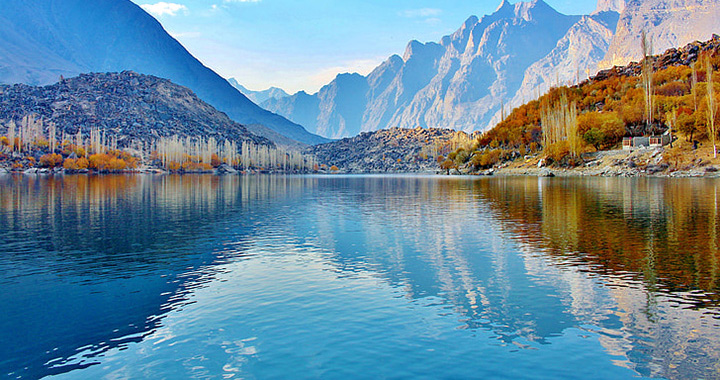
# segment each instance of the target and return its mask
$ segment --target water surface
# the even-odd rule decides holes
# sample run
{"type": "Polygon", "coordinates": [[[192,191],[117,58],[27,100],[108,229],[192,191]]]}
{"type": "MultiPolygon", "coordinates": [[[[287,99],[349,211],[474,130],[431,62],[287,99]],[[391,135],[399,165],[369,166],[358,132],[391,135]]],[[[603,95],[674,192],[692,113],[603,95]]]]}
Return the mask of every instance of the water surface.
{"type": "Polygon", "coordinates": [[[720,253],[718,249],[718,181],[701,179],[549,178],[491,178],[388,176],[89,176],[37,177],[0,175],[0,280],[0,375],[9,378],[310,378],[429,378],[614,379],[644,377],[679,379],[720,377],[720,253]]]}

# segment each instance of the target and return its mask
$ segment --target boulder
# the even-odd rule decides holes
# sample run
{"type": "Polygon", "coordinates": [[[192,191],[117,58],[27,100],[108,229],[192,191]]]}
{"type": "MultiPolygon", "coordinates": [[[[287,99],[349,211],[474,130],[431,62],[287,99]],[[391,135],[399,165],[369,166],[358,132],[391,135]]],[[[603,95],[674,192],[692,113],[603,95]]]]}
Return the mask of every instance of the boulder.
{"type": "Polygon", "coordinates": [[[215,170],[215,174],[219,175],[230,174],[236,174],[238,170],[236,170],[227,164],[223,163],[215,170]]]}
{"type": "Polygon", "coordinates": [[[538,177],[555,177],[555,175],[551,170],[547,169],[543,169],[538,172],[538,177]]]}

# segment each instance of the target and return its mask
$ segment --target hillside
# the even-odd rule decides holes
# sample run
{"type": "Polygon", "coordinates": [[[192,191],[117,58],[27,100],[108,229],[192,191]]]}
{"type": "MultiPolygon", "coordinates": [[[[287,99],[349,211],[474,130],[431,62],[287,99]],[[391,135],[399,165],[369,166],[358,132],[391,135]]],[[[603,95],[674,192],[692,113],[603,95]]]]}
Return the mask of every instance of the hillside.
{"type": "Polygon", "coordinates": [[[681,46],[696,40],[703,40],[720,31],[720,0],[622,0],[623,11],[617,25],[617,32],[613,37],[605,57],[599,64],[599,68],[604,69],[616,65],[625,65],[628,61],[639,60],[642,56],[640,45],[640,36],[643,30],[647,32],[652,43],[656,54],[671,48],[681,46]]]}
{"type": "MultiPolygon", "coordinates": [[[[605,70],[576,86],[554,88],[539,98],[514,109],[502,122],[476,139],[471,149],[456,152],[455,166],[472,171],[493,166],[514,157],[525,157],[525,162],[519,162],[519,167],[525,168],[548,166],[563,168],[604,165],[597,173],[650,173],[701,170],[708,165],[719,165],[720,161],[713,153],[712,125],[718,125],[718,111],[717,93],[720,88],[717,71],[720,66],[720,36],[714,35],[712,40],[692,43],[678,49],[669,49],[663,54],[648,58],[647,82],[643,81],[643,64],[635,62],[605,70]],[[663,134],[674,140],[674,144],[655,150],[641,149],[638,154],[601,153],[606,150],[621,149],[620,141],[625,137],[656,136],[663,134]],[[715,100],[709,96],[711,87],[715,100]],[[712,82],[707,81],[712,72],[712,82]],[[644,95],[648,89],[651,97],[644,95]],[[566,121],[565,127],[558,123],[566,121]]],[[[713,135],[718,142],[717,127],[713,135]]]]}
{"type": "Polygon", "coordinates": [[[257,106],[210,69],[206,67],[165,31],[158,21],[129,0],[94,0],[91,7],[84,0],[3,0],[0,4],[0,83],[12,84],[45,85],[55,83],[61,75],[68,77],[90,72],[118,72],[128,70],[169,79],[173,82],[189,88],[201,98],[241,124],[262,124],[285,136],[307,144],[321,143],[328,140],[309,133],[302,127],[257,106]]]}
{"type": "Polygon", "coordinates": [[[317,162],[329,167],[334,166],[343,172],[354,173],[395,173],[418,172],[436,172],[441,170],[437,157],[447,153],[468,142],[469,138],[465,133],[444,129],[429,129],[417,128],[413,129],[391,128],[384,130],[362,133],[355,137],[342,139],[331,143],[318,145],[308,148],[307,153],[315,155],[317,162]]]}
{"type": "MultiPolygon", "coordinates": [[[[7,126],[11,120],[17,123],[26,116],[32,115],[46,123],[55,123],[58,133],[75,134],[79,131],[88,136],[92,128],[106,133],[108,137],[116,137],[120,147],[129,146],[133,142],[149,142],[161,137],[212,137],[219,141],[227,139],[238,142],[249,141],[261,145],[274,145],[269,141],[253,134],[244,126],[233,121],[226,115],[200,99],[190,90],[161,78],[126,71],[121,73],[85,74],[43,87],[37,87],[20,84],[14,85],[0,85],[0,125],[7,126]]],[[[4,133],[6,128],[1,128],[0,132],[4,133]]]]}

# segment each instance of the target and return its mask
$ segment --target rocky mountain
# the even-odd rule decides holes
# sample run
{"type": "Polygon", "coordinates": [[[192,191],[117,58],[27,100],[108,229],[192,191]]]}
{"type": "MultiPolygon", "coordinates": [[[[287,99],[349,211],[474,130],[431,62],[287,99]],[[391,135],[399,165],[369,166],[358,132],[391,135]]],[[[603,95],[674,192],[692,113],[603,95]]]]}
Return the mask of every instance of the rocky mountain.
{"type": "Polygon", "coordinates": [[[273,145],[269,140],[259,137],[200,99],[190,89],[175,84],[165,79],[126,71],[121,73],[85,74],[50,85],[39,87],[21,84],[11,85],[0,85],[0,125],[7,125],[12,120],[18,122],[25,116],[33,114],[46,123],[54,122],[59,133],[76,134],[80,129],[85,137],[95,128],[111,136],[116,136],[120,146],[127,146],[134,142],[147,142],[161,136],[194,136],[213,137],[218,141],[229,139],[237,142],[250,141],[259,145],[273,145]]]}
{"type": "Polygon", "coordinates": [[[272,87],[262,91],[256,91],[250,90],[245,87],[241,84],[234,78],[229,78],[228,81],[231,85],[255,103],[260,104],[270,99],[278,99],[290,96],[291,95],[286,92],[282,88],[272,87]]]}
{"type": "Polygon", "coordinates": [[[411,129],[391,128],[372,132],[365,132],[351,138],[346,138],[329,143],[314,146],[307,149],[307,153],[313,154],[319,163],[329,166],[335,166],[340,170],[351,173],[382,173],[435,172],[441,169],[432,151],[446,147],[459,134],[463,133],[445,129],[428,128],[430,129],[417,128],[411,129]]]}
{"type": "Polygon", "coordinates": [[[0,4],[0,83],[23,83],[31,85],[46,85],[56,82],[62,74],[67,77],[89,72],[117,72],[128,70],[169,79],[175,83],[188,87],[200,97],[238,122],[245,124],[262,124],[285,136],[309,144],[321,143],[328,140],[309,133],[302,127],[257,106],[234,88],[224,79],[198,61],[179,43],[166,32],[157,20],[129,0],[94,0],[91,7],[86,0],[2,0],[0,4]]]}
{"type": "MultiPolygon", "coordinates": [[[[549,54],[531,65],[525,71],[521,86],[509,102],[508,108],[519,105],[536,98],[547,91],[552,86],[577,82],[596,72],[597,65],[604,57],[613,37],[619,14],[612,11],[605,11],[588,16],[582,16],[556,44],[549,54]]],[[[500,121],[500,115],[498,112],[493,119],[493,124],[500,121]]]]}
{"type": "Polygon", "coordinates": [[[641,42],[641,33],[644,29],[652,42],[654,52],[660,52],[698,40],[705,40],[713,34],[720,32],[720,0],[626,0],[624,10],[621,15],[617,27],[617,32],[613,38],[605,58],[599,64],[600,68],[606,68],[615,65],[624,65],[631,61],[642,59],[641,42]]]}
{"type": "Polygon", "coordinates": [[[410,41],[403,56],[391,56],[366,77],[343,73],[314,95],[299,93],[287,98],[265,101],[262,106],[307,127],[311,131],[327,137],[351,136],[363,131],[371,131],[389,127],[429,127],[452,128],[465,131],[484,130],[495,125],[511,109],[543,93],[552,86],[577,82],[594,74],[602,63],[619,61],[624,64],[638,57],[640,29],[648,28],[658,50],[709,38],[715,30],[720,30],[720,0],[599,0],[596,10],[592,15],[570,16],[560,14],[541,0],[512,4],[504,0],[495,12],[480,19],[471,16],[454,34],[443,37],[438,43],[410,41]]]}
{"type": "Polygon", "coordinates": [[[557,12],[541,0],[512,5],[505,0],[493,14],[481,18],[470,17],[457,32],[441,39],[438,43],[411,41],[402,57],[392,56],[366,77],[341,75],[314,95],[315,101],[304,101],[309,105],[318,107],[312,110],[305,109],[294,99],[272,100],[265,102],[263,106],[305,126],[316,133],[328,137],[350,136],[362,131],[371,131],[389,127],[413,128],[417,126],[478,130],[487,125],[497,110],[514,96],[523,83],[523,73],[533,64],[549,54],[557,44],[581,18],[577,16],[567,16],[557,12]],[[354,107],[348,107],[342,102],[350,97],[342,94],[352,94],[354,107]],[[298,114],[315,117],[314,122],[299,118],[298,114]]]}
{"type": "Polygon", "coordinates": [[[618,13],[618,14],[623,12],[625,7],[626,1],[624,0],[598,0],[596,9],[594,13],[600,13],[610,11],[618,13]]]}

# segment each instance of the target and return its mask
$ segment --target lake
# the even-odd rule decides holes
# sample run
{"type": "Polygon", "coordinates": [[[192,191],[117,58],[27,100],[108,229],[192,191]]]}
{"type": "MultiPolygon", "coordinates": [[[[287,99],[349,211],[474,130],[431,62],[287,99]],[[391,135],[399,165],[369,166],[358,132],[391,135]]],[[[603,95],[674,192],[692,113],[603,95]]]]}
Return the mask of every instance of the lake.
{"type": "Polygon", "coordinates": [[[274,379],[417,379],[501,378],[528,379],[720,378],[720,236],[718,194],[719,181],[706,179],[369,176],[70,176],[44,177],[0,175],[0,376],[4,378],[115,379],[131,378],[274,379]]]}

